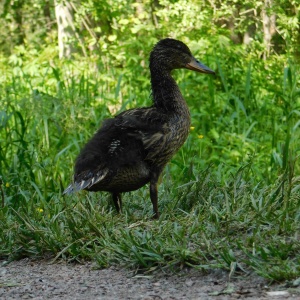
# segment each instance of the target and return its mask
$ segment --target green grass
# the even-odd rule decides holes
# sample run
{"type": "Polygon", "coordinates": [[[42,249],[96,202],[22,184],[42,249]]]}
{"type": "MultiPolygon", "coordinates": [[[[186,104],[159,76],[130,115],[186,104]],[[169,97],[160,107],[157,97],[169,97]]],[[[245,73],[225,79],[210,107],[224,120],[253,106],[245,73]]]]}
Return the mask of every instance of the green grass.
{"type": "Polygon", "coordinates": [[[67,62],[63,64],[55,59],[49,64],[43,55],[34,61],[27,57],[23,62],[11,62],[1,65],[6,77],[0,79],[1,96],[0,103],[0,174],[1,178],[0,239],[0,258],[16,259],[26,256],[42,257],[49,254],[54,261],[61,258],[71,261],[95,260],[101,268],[115,264],[150,272],[158,268],[177,270],[184,265],[200,269],[222,268],[232,272],[254,272],[269,279],[279,281],[300,277],[299,238],[300,227],[299,126],[300,105],[299,70],[291,61],[288,65],[283,58],[275,57],[266,62],[237,52],[224,50],[208,54],[203,60],[219,74],[215,78],[183,70],[174,74],[191,109],[192,127],[188,140],[165,170],[159,190],[159,207],[162,214],[159,221],[151,220],[152,208],[147,187],[124,195],[124,211],[120,216],[115,213],[109,195],[105,193],[91,194],[83,192],[65,198],[60,194],[71,179],[73,163],[81,147],[100,125],[103,119],[130,107],[151,105],[148,73],[137,63],[112,68],[100,61],[96,63],[100,72],[95,72],[95,62],[89,61],[67,62]]]}
{"type": "Polygon", "coordinates": [[[299,182],[295,181],[291,188],[292,192],[288,195],[289,185],[282,177],[272,186],[254,186],[242,179],[249,166],[235,174],[228,182],[221,184],[214,179],[209,168],[199,176],[201,179],[174,189],[172,182],[167,180],[160,188],[160,206],[162,215],[159,221],[153,221],[149,218],[151,214],[151,205],[147,195],[142,191],[128,194],[125,198],[123,215],[117,215],[111,208],[108,197],[102,194],[101,197],[84,193],[74,197],[61,199],[57,196],[53,197],[47,202],[34,203],[28,199],[27,205],[23,205],[17,210],[11,207],[5,207],[1,212],[1,255],[15,259],[25,256],[41,257],[49,253],[53,255],[54,259],[63,258],[69,261],[83,261],[87,259],[96,260],[101,267],[116,264],[147,271],[167,267],[175,270],[185,265],[201,269],[218,268],[244,270],[248,272],[252,270],[265,277],[279,281],[299,276],[299,258],[300,244],[299,240],[300,202],[297,186],[299,182]]]}

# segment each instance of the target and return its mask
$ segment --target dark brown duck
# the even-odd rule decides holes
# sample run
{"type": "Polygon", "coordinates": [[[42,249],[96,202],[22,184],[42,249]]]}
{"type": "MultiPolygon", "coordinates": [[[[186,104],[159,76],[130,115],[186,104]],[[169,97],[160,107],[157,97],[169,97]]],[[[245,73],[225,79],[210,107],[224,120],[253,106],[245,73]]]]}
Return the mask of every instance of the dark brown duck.
{"type": "Polygon", "coordinates": [[[170,74],[173,69],[184,68],[203,73],[215,74],[213,71],[195,59],[186,45],[180,41],[168,38],[157,42],[150,55],[150,68],[153,103],[152,107],[129,109],[111,119],[105,120],[102,126],[81,151],[76,161],[75,168],[74,182],[67,187],[63,194],[69,194],[80,190],[97,191],[107,191],[111,193],[117,212],[121,210],[121,193],[136,190],[150,182],[150,194],[155,218],[159,218],[157,184],[159,176],[168,162],[184,143],[188,135],[190,127],[190,115],[188,107],[175,81],[170,74]]]}

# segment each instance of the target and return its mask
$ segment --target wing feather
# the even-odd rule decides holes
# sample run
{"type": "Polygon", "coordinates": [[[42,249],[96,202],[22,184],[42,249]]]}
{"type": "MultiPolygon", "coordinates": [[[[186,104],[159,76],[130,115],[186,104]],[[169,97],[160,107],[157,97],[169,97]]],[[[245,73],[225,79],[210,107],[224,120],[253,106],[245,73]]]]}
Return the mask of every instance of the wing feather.
{"type": "Polygon", "coordinates": [[[168,126],[166,126],[168,121],[166,115],[158,112],[153,106],[152,108],[145,108],[129,110],[117,116],[117,120],[116,125],[124,131],[127,135],[131,137],[141,141],[145,150],[146,150],[147,154],[145,158],[150,159],[157,156],[166,145],[170,130],[168,126]]]}
{"type": "Polygon", "coordinates": [[[135,163],[140,160],[153,161],[158,157],[168,142],[168,138],[170,130],[168,126],[168,116],[157,111],[154,106],[149,108],[141,108],[128,110],[110,119],[105,120],[102,126],[89,142],[85,145],[77,159],[75,167],[75,171],[74,182],[66,188],[63,194],[70,194],[85,189],[89,189],[94,185],[104,180],[108,182],[112,179],[110,177],[125,165],[127,166],[135,163]]]}
{"type": "Polygon", "coordinates": [[[85,176],[83,175],[85,174],[80,174],[79,178],[72,183],[64,190],[63,195],[66,194],[70,194],[78,191],[81,190],[89,188],[94,185],[101,181],[105,178],[108,173],[109,169],[105,169],[101,171],[94,175],[93,176],[91,172],[89,175],[91,177],[85,176]]]}

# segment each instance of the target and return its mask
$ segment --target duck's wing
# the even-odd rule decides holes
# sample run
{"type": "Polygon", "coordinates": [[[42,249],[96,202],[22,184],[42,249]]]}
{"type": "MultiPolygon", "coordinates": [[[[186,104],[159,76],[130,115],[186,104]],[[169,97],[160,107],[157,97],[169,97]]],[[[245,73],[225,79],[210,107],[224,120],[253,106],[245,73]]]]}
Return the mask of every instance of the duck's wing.
{"type": "Polygon", "coordinates": [[[74,192],[84,189],[88,189],[100,181],[109,181],[119,169],[125,166],[133,165],[140,161],[151,161],[152,158],[160,153],[162,145],[165,143],[164,138],[167,130],[166,123],[166,117],[154,108],[142,108],[125,111],[114,118],[105,120],[102,126],[89,142],[84,147],[78,157],[75,166],[74,182],[65,189],[64,194],[68,194],[74,192]]]}
{"type": "Polygon", "coordinates": [[[105,168],[101,168],[101,165],[98,169],[98,171],[94,170],[95,171],[86,170],[74,176],[74,182],[69,185],[64,191],[63,194],[70,194],[77,191],[90,188],[91,187],[99,182],[105,178],[109,172],[109,169],[104,167],[105,168]]]}
{"type": "Polygon", "coordinates": [[[116,126],[126,133],[130,137],[142,142],[141,143],[146,154],[145,159],[150,161],[159,154],[166,145],[168,137],[171,129],[167,126],[168,122],[167,116],[157,111],[156,107],[152,107],[148,108],[143,108],[128,110],[122,113],[116,117],[116,126]]]}

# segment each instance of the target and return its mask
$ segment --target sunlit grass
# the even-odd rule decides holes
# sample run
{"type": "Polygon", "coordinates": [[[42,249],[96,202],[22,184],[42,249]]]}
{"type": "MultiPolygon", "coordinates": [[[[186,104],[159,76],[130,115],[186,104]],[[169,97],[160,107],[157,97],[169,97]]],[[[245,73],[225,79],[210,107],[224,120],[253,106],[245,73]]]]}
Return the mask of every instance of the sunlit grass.
{"type": "Polygon", "coordinates": [[[266,186],[255,186],[243,180],[243,173],[248,171],[249,165],[235,174],[224,184],[220,184],[214,177],[209,169],[199,175],[199,179],[181,186],[171,188],[169,179],[160,188],[160,206],[162,213],[159,221],[151,220],[151,205],[148,195],[143,190],[124,196],[124,210],[122,215],[117,215],[109,204],[109,197],[104,194],[91,196],[84,192],[72,198],[61,198],[54,196],[47,202],[34,203],[30,201],[16,210],[11,207],[4,207],[0,216],[2,229],[1,238],[1,253],[13,259],[29,255],[39,257],[51,252],[54,259],[61,258],[71,261],[75,260],[81,262],[87,259],[96,260],[101,267],[116,264],[143,270],[167,267],[175,270],[184,265],[201,269],[222,268],[229,270],[234,267],[248,272],[252,270],[265,277],[278,280],[294,278],[299,275],[299,258],[300,244],[299,239],[300,199],[296,188],[299,184],[300,179],[294,181],[288,204],[285,198],[287,190],[284,186],[284,179],[280,177],[274,185],[266,186]]]}

